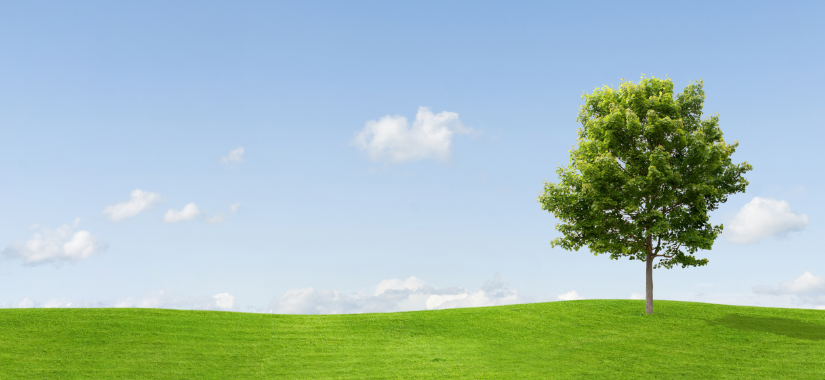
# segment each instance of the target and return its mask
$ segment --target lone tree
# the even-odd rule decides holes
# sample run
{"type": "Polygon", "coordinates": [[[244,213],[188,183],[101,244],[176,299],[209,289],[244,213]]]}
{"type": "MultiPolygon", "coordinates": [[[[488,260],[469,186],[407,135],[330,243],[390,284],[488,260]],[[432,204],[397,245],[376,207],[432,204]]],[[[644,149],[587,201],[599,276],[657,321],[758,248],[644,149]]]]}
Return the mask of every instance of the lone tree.
{"type": "Polygon", "coordinates": [[[570,151],[570,164],[557,170],[559,183],[544,182],[544,192],[537,198],[543,209],[555,215],[560,222],[555,226],[562,236],[553,240],[550,245],[574,251],[586,245],[594,255],[609,254],[611,259],[627,258],[646,262],[646,312],[652,315],[652,269],[706,265],[708,260],[694,257],[699,249],[709,250],[724,226],[710,224],[708,213],[726,201],[729,195],[745,191],[748,182],[742,175],[753,168],[746,162],[735,164],[730,159],[739,143],[725,144],[717,115],[702,119],[702,109],[705,96],[701,80],[688,86],[674,98],[672,80],[643,77],[637,84],[623,80],[618,89],[603,87],[584,97],[585,103],[581,108],[577,119],[581,124],[577,146],[570,151]]]}

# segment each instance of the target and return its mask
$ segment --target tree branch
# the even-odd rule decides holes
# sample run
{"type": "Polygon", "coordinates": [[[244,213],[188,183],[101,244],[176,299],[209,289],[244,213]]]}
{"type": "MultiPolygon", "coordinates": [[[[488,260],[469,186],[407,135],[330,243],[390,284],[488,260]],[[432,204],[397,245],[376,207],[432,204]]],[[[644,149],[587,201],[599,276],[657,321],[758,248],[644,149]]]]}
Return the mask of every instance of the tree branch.
{"type": "Polygon", "coordinates": [[[661,236],[658,236],[657,239],[656,254],[658,255],[659,251],[660,253],[661,245],[661,236]]]}

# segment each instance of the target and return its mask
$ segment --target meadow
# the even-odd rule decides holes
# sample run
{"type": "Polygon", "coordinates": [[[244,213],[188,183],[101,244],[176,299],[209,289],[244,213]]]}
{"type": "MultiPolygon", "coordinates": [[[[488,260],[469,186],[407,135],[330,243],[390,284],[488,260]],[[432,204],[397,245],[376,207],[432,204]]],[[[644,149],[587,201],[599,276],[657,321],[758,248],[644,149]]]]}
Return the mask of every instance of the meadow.
{"type": "Polygon", "coordinates": [[[282,315],[203,311],[143,309],[0,309],[0,378],[9,379],[416,379],[447,378],[476,379],[825,379],[825,310],[761,308],[656,300],[653,315],[644,315],[644,300],[583,300],[476,308],[373,314],[329,315],[282,315]]]}

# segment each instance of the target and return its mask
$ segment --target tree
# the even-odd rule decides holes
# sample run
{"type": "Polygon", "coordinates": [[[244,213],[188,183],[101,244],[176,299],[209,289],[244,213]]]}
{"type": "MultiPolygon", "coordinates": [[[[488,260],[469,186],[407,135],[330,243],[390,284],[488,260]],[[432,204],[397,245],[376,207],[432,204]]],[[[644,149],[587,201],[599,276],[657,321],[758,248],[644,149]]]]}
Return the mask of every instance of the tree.
{"type": "Polygon", "coordinates": [[[557,170],[559,183],[546,182],[537,201],[560,221],[555,227],[562,235],[551,242],[551,246],[576,251],[586,245],[594,255],[607,254],[615,260],[625,257],[646,262],[646,313],[652,314],[653,289],[652,274],[654,268],[701,266],[708,264],[708,259],[696,259],[697,250],[709,250],[724,226],[710,224],[708,213],[726,201],[729,195],[745,191],[748,182],[742,175],[753,168],[746,162],[735,164],[730,159],[739,143],[725,144],[717,115],[702,119],[702,110],[705,97],[702,80],[692,83],[674,98],[672,80],[643,77],[638,83],[622,80],[618,89],[605,86],[585,96],[577,120],[582,126],[578,131],[578,143],[570,152],[570,164],[557,170]]]}

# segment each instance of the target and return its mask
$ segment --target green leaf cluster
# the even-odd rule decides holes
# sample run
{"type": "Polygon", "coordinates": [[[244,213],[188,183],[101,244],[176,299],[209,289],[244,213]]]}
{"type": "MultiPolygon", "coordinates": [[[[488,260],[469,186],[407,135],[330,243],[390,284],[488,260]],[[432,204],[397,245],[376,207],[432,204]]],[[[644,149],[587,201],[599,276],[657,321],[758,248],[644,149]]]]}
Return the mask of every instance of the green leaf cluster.
{"type": "Polygon", "coordinates": [[[746,162],[734,164],[730,158],[739,143],[726,144],[720,127],[718,115],[702,118],[702,110],[705,97],[702,80],[692,83],[674,97],[674,83],[669,79],[643,78],[637,83],[623,80],[618,89],[604,86],[585,96],[577,119],[581,124],[577,144],[570,152],[570,165],[558,169],[559,182],[547,182],[537,201],[560,221],[556,227],[563,235],[550,243],[568,250],[577,250],[586,245],[594,254],[609,254],[611,259],[627,258],[641,260],[660,258],[657,267],[707,265],[708,259],[698,259],[694,256],[699,249],[709,250],[724,226],[709,223],[709,212],[714,210],[732,194],[744,192],[748,182],[742,175],[753,168],[746,162]]]}

